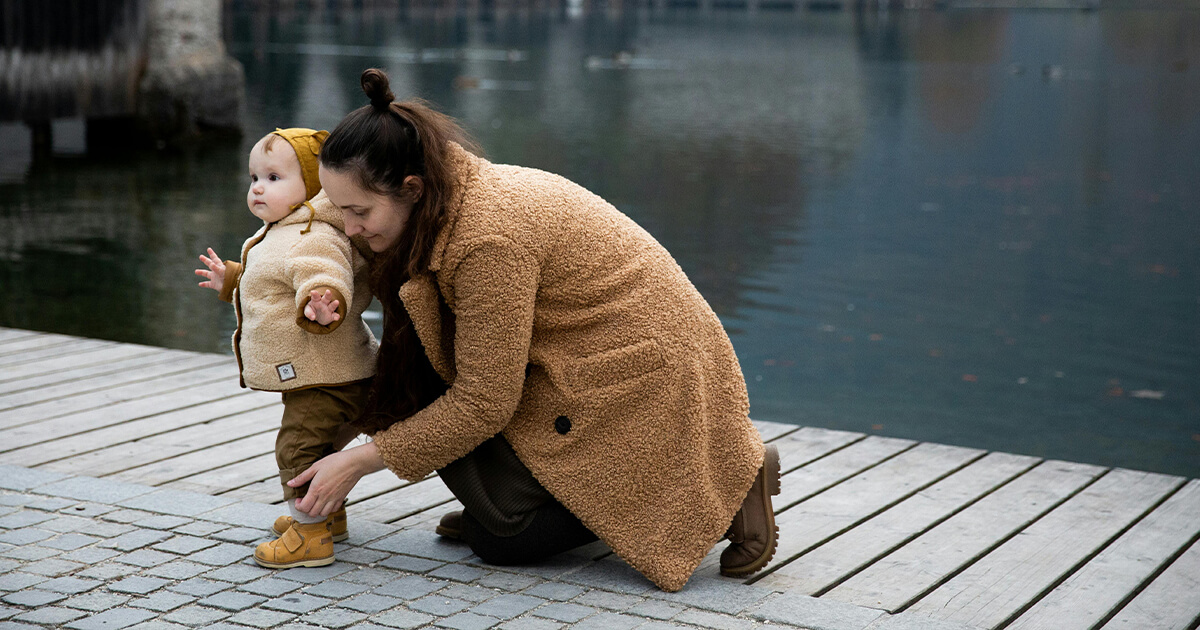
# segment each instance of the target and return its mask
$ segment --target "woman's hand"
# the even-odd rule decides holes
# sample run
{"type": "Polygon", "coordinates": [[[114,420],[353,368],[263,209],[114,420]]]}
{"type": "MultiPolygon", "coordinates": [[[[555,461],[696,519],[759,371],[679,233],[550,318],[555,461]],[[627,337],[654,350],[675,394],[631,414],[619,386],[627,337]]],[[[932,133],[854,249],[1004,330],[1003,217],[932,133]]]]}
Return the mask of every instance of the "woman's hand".
{"type": "Polygon", "coordinates": [[[208,279],[199,283],[199,287],[211,288],[219,292],[222,290],[226,271],[226,266],[212,248],[207,248],[208,257],[202,254],[199,257],[208,269],[199,269],[195,270],[195,274],[208,279]]]}
{"type": "Polygon", "coordinates": [[[326,456],[315,463],[299,475],[288,482],[289,487],[297,487],[309,482],[309,488],[305,496],[296,502],[296,508],[314,517],[326,517],[339,509],[351,490],[361,478],[367,474],[383,469],[385,465],[373,442],[326,456]]]}

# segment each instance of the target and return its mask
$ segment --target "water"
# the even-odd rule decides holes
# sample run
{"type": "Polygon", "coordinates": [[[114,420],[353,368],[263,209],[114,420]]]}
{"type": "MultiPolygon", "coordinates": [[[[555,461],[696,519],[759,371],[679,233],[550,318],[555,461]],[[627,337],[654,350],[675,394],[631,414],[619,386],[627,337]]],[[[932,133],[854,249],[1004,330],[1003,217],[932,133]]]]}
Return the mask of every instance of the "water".
{"type": "Polygon", "coordinates": [[[495,161],[545,168],[578,181],[631,215],[666,245],[721,316],[737,349],[749,385],[753,417],[1200,477],[1200,217],[1196,213],[1200,189],[1200,13],[1162,11],[801,13],[598,12],[580,16],[530,10],[458,16],[451,12],[234,12],[226,15],[226,41],[248,76],[247,134],[243,142],[158,155],[81,147],[77,125],[59,124],[55,158],[30,165],[22,129],[0,125],[0,324],[203,351],[227,352],[232,310],[193,284],[196,255],[209,245],[230,259],[257,224],[244,207],[245,151],[275,126],[333,127],[344,113],[363,103],[356,79],[365,66],[387,67],[397,95],[421,95],[462,120],[495,161]]]}

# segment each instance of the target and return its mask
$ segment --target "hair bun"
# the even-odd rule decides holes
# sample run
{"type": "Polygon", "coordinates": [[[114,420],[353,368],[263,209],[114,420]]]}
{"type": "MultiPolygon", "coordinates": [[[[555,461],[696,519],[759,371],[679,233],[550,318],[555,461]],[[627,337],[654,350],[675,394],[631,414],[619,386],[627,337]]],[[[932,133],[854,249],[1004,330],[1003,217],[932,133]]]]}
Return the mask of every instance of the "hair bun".
{"type": "Polygon", "coordinates": [[[376,68],[370,68],[363,72],[360,79],[361,87],[375,109],[386,109],[389,104],[395,100],[395,96],[390,90],[388,77],[384,71],[376,68]]]}

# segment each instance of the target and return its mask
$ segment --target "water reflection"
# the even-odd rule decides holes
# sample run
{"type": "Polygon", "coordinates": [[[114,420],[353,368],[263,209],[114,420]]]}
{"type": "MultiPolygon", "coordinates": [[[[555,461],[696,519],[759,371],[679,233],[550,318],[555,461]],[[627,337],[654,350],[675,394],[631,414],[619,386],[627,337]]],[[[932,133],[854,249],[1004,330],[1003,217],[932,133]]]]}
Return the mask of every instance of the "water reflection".
{"type": "MultiPolygon", "coordinates": [[[[577,19],[551,11],[401,10],[394,8],[332,11],[228,11],[226,43],[247,69],[247,135],[242,144],[180,154],[62,157],[32,167],[17,185],[0,186],[0,281],[14,298],[0,307],[0,324],[223,352],[234,321],[227,307],[193,286],[194,256],[209,244],[229,258],[256,225],[243,203],[245,153],[254,139],[280,125],[331,127],[362,100],[356,77],[365,66],[387,67],[397,94],[423,96],[461,119],[496,161],[546,168],[576,180],[633,216],[671,250],[724,321],[740,354],[756,417],[1200,476],[1200,397],[1191,386],[1200,375],[1200,226],[1194,214],[1200,111],[1196,15],[1183,13],[884,12],[862,14],[641,12],[589,13],[577,19]]],[[[0,125],[0,137],[13,140],[20,132],[0,125]]]]}

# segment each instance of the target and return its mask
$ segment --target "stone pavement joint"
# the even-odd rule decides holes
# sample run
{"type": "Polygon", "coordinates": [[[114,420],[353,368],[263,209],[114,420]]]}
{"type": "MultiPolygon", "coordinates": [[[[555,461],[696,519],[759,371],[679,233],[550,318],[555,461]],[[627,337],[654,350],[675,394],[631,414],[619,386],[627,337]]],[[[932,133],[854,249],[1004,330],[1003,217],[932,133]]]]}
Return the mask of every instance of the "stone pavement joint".
{"type": "MultiPolygon", "coordinates": [[[[186,630],[190,628],[292,630],[319,628],[377,630],[431,627],[467,630],[502,629],[756,630],[794,628],[818,630],[907,630],[934,628],[930,619],[907,613],[901,615],[698,576],[677,594],[663,592],[602,548],[586,548],[558,556],[536,567],[496,567],[483,564],[465,545],[449,542],[428,531],[354,520],[351,539],[336,546],[338,561],[326,567],[274,571],[261,568],[252,560],[253,546],[271,537],[268,527],[286,508],[121,482],[0,465],[0,627],[61,628],[72,630],[186,630]]],[[[969,630],[954,624],[936,626],[937,630],[969,630]]]]}

